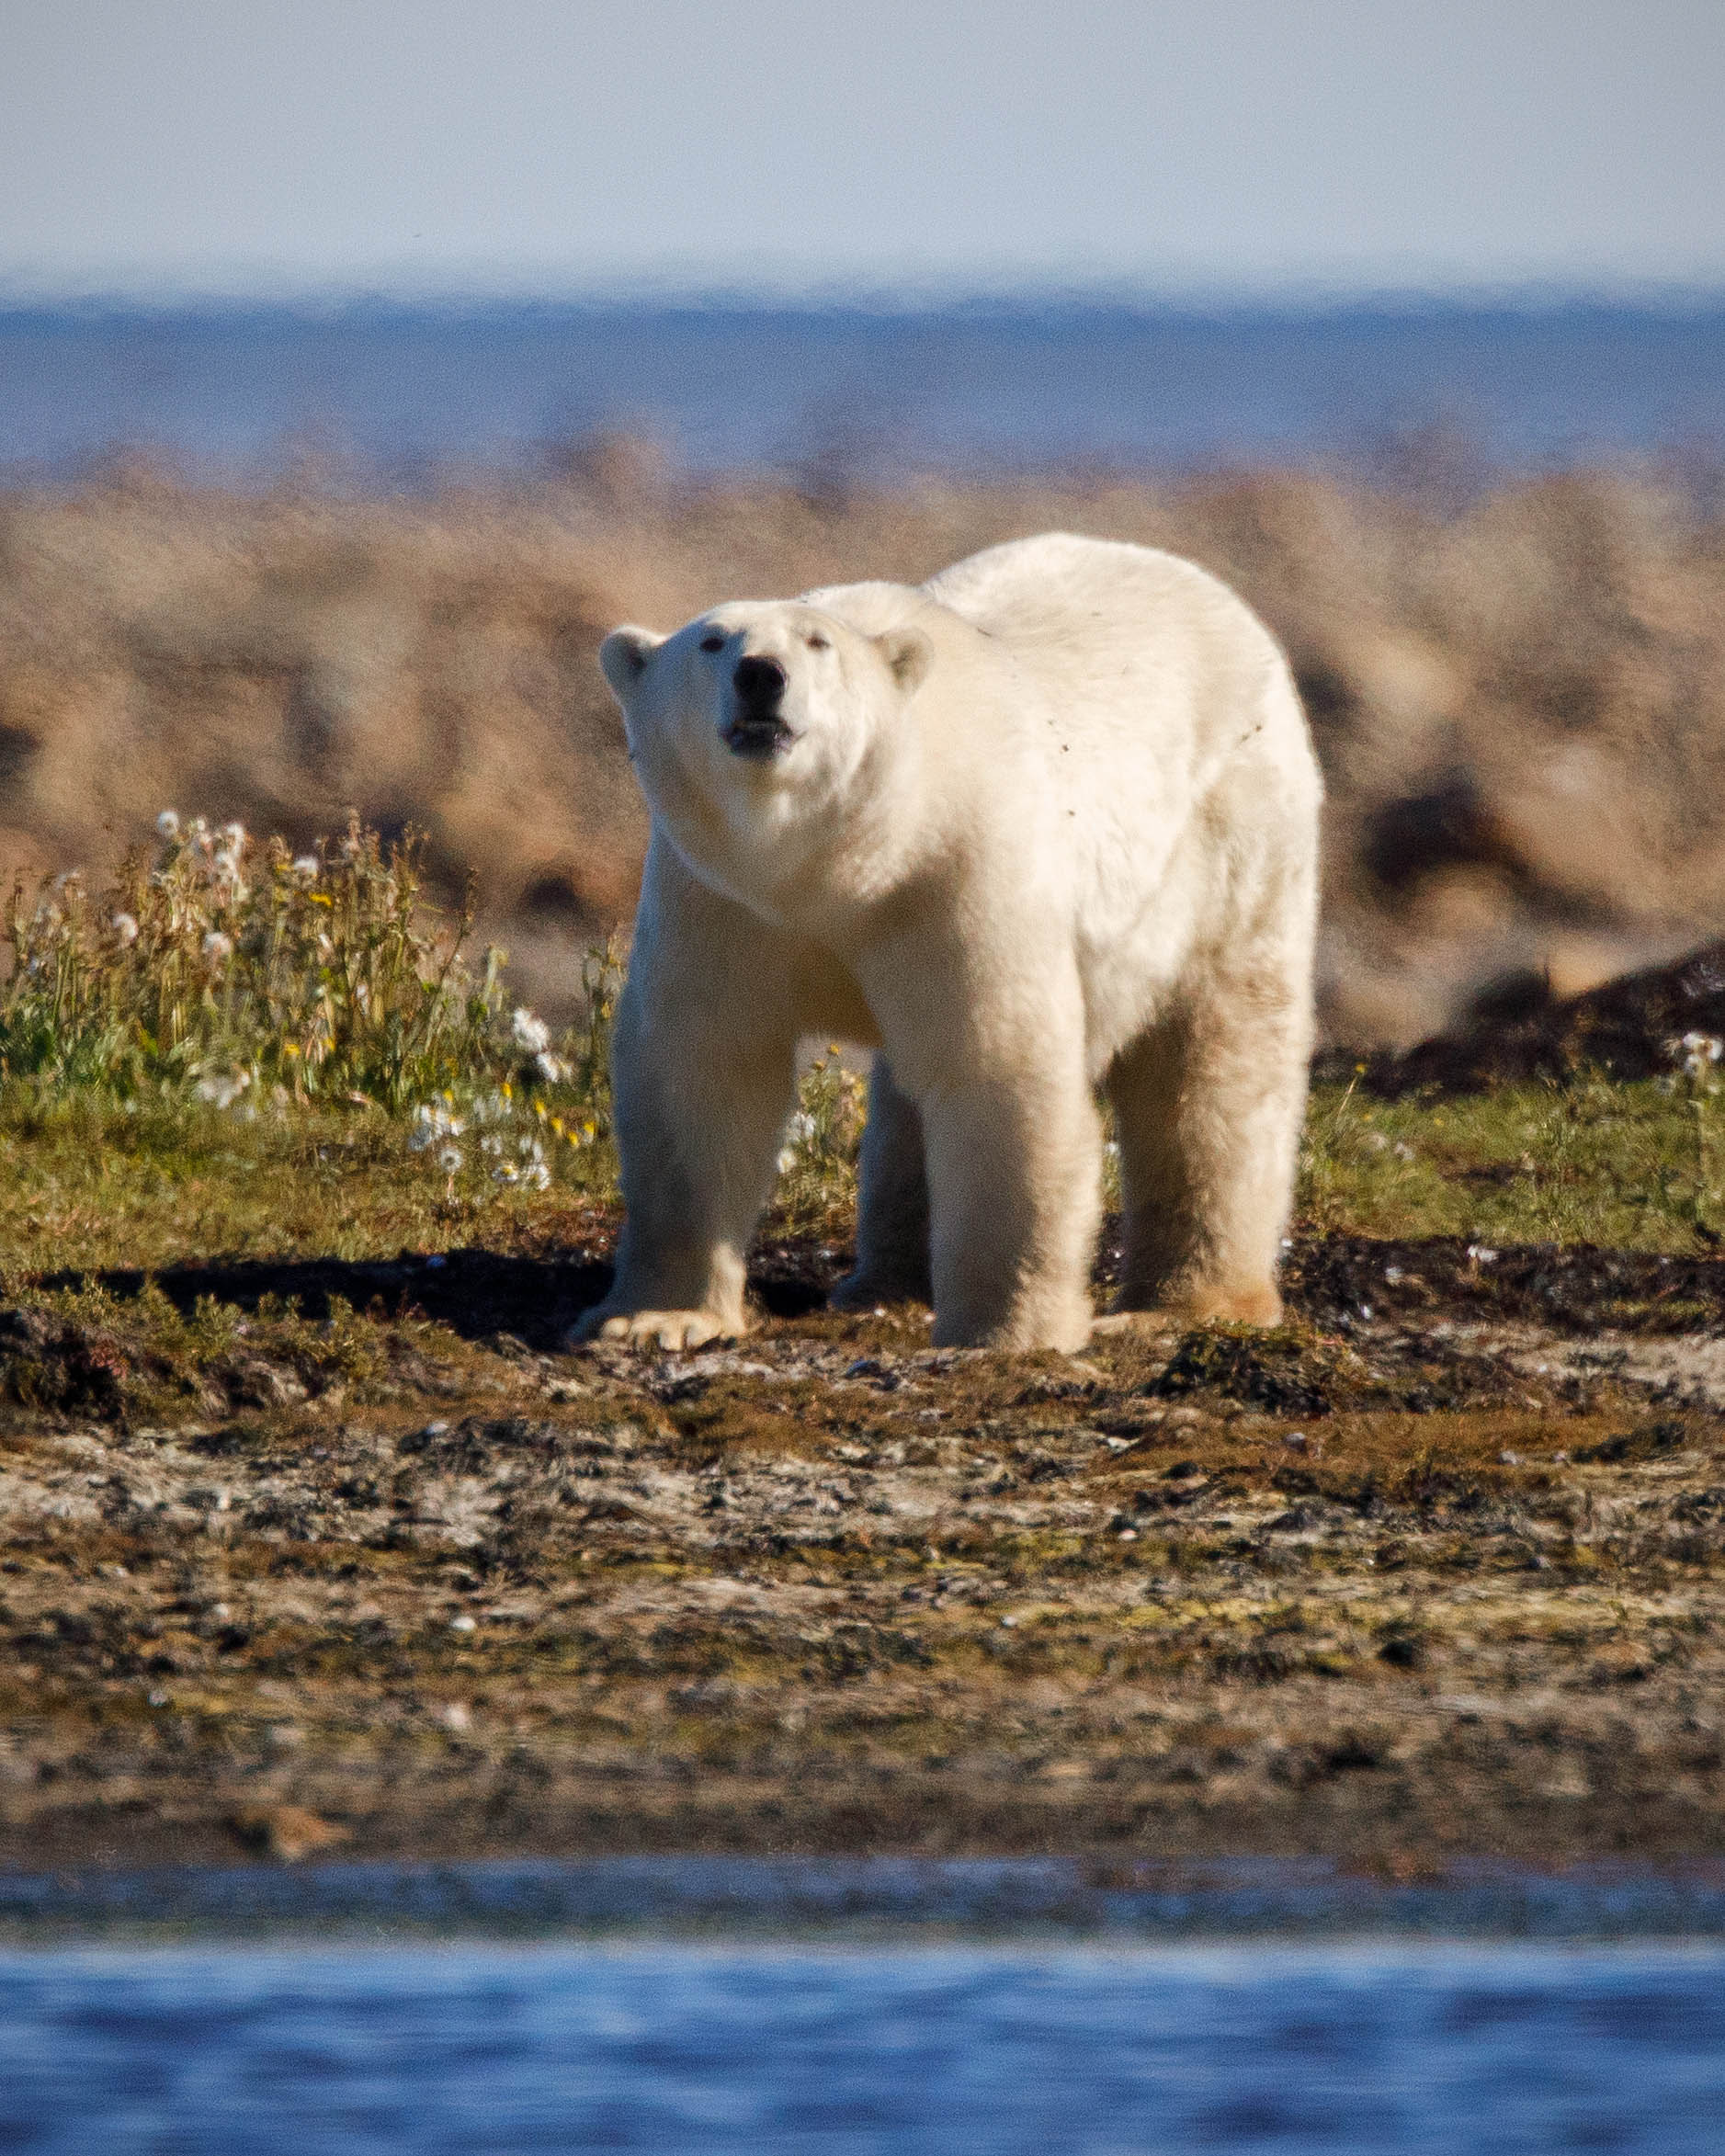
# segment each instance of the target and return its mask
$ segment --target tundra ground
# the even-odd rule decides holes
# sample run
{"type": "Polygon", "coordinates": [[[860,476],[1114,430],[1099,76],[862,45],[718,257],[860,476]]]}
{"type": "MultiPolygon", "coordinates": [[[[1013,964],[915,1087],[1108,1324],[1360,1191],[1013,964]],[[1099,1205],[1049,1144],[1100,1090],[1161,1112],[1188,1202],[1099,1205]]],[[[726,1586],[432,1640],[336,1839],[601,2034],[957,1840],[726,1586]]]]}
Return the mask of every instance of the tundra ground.
{"type": "Polygon", "coordinates": [[[1336,1853],[1395,1877],[1425,1875],[1455,1854],[1676,1855],[1725,1849],[1725,1261],[1708,1252],[1520,1246],[1308,1225],[1288,1252],[1289,1323],[1277,1333],[1111,1336],[1077,1359],[931,1351],[925,1311],[839,1319],[820,1303],[846,1253],[781,1214],[756,1255],[762,1329],[723,1351],[661,1360],[558,1349],[570,1318],[601,1292],[617,1216],[607,1200],[559,1189],[445,1245],[376,1254],[398,1216],[361,1180],[368,1217],[296,1245],[285,1188],[274,1237],[228,1225],[228,1260],[196,1262],[200,1215],[189,1199],[130,1216],[151,1273],[114,1265],[112,1226],[27,1197],[7,1225],[0,1424],[0,1862],[32,1868],[86,1862],[666,1849],[1336,1853]]]}

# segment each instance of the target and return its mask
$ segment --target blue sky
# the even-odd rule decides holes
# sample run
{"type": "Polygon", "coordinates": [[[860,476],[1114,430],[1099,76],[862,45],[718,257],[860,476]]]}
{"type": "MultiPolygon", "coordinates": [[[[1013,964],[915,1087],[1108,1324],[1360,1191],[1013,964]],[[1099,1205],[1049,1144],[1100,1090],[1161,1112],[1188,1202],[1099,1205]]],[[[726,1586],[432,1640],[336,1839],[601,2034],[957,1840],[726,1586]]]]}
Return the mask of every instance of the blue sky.
{"type": "Polygon", "coordinates": [[[995,289],[1029,284],[1113,284],[1181,294],[1503,285],[1725,285],[1725,0],[859,0],[848,6],[768,0],[0,0],[0,289],[17,294],[313,289],[566,293],[649,281],[687,287],[995,289]]]}

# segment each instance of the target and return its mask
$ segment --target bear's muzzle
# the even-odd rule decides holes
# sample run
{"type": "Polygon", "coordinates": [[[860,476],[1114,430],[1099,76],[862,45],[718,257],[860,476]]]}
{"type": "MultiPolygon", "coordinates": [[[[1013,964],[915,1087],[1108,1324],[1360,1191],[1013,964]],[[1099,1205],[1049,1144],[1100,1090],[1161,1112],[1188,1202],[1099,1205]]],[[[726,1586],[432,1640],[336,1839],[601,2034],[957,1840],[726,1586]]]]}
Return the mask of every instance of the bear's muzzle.
{"type": "Polygon", "coordinates": [[[781,716],[778,709],[789,679],[783,667],[775,658],[751,654],[739,660],[732,680],[736,703],[734,712],[721,732],[732,753],[753,759],[769,758],[789,747],[797,736],[781,716]]]}

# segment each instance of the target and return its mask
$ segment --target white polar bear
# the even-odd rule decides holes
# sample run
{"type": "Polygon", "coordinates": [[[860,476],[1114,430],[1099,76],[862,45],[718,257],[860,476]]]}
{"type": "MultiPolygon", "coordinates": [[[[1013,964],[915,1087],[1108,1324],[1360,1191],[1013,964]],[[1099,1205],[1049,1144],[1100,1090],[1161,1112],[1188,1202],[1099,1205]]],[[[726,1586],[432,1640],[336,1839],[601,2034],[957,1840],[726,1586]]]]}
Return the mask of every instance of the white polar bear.
{"type": "Polygon", "coordinates": [[[933,1292],[936,1344],[1077,1350],[1093,1330],[1087,1282],[1101,1216],[1101,1087],[1116,1110],[1124,1189],[1126,1262],[1118,1308],[1270,1324],[1281,1311],[1274,1277],[1291,1192],[1310,1049],[1321,782],[1288,664],[1266,630],[1229,589],[1190,562],[1142,547],[1055,533],[985,550],[915,588],[874,582],[712,608],[670,637],[619,628],[600,652],[653,816],[629,981],[617,1015],[613,1075],[627,1220],[611,1292],[577,1332],[682,1349],[745,1331],[744,1256],[773,1182],[800,1035],[840,1037],[877,1050],[862,1154],[857,1266],[834,1298],[847,1307],[933,1292]]]}

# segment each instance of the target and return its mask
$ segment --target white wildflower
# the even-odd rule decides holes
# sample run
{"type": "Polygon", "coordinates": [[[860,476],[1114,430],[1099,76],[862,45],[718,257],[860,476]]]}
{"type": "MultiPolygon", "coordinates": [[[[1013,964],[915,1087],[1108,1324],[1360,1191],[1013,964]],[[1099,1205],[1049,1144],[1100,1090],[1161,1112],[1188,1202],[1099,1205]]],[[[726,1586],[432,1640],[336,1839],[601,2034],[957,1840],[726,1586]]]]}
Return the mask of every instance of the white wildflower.
{"type": "Polygon", "coordinates": [[[236,856],[243,850],[247,842],[249,834],[243,823],[237,821],[233,821],[222,826],[220,835],[227,850],[236,856]]]}
{"type": "Polygon", "coordinates": [[[496,1157],[501,1155],[503,1149],[503,1140],[494,1133],[489,1133],[480,1140],[480,1151],[488,1157],[496,1157]]]}
{"type": "Polygon", "coordinates": [[[140,933],[139,924],[132,915],[124,911],[114,913],[110,925],[117,939],[123,948],[135,942],[140,933]]]}
{"type": "Polygon", "coordinates": [[[781,1150],[777,1156],[776,1165],[777,1173],[782,1175],[789,1173],[797,1166],[798,1156],[793,1147],[787,1146],[781,1150]]]}
{"type": "Polygon", "coordinates": [[[201,948],[204,955],[212,966],[220,966],[232,955],[233,948],[232,938],[221,931],[212,930],[203,936],[201,948]]]}
{"type": "Polygon", "coordinates": [[[516,1045],[528,1053],[536,1053],[549,1049],[550,1034],[549,1026],[526,1008],[516,1007],[512,1014],[512,1031],[516,1045]]]}
{"type": "Polygon", "coordinates": [[[304,855],[294,858],[291,864],[291,873],[298,880],[309,884],[316,881],[321,870],[321,864],[315,856],[304,855]]]}
{"type": "Polygon", "coordinates": [[[199,1079],[195,1089],[198,1097],[221,1109],[227,1109],[251,1084],[251,1072],[242,1070],[228,1072],[210,1073],[199,1079]]]}
{"type": "Polygon", "coordinates": [[[573,1073],[570,1064],[566,1061],[542,1050],[534,1057],[535,1067],[542,1079],[549,1084],[558,1084],[567,1083],[573,1073]]]}
{"type": "Polygon", "coordinates": [[[411,1151],[425,1152],[442,1139],[459,1136],[464,1129],[463,1121],[442,1102],[420,1103],[416,1107],[407,1141],[411,1151]]]}
{"type": "Polygon", "coordinates": [[[207,819],[200,815],[193,818],[187,827],[187,834],[191,842],[208,850],[214,846],[207,819]]]}
{"type": "Polygon", "coordinates": [[[533,1163],[522,1172],[522,1178],[529,1186],[541,1191],[549,1188],[551,1179],[548,1165],[541,1160],[533,1163]]]}
{"type": "Polygon", "coordinates": [[[158,816],[155,823],[156,831],[163,841],[170,844],[178,838],[180,832],[180,818],[173,809],[165,809],[158,816]]]}

